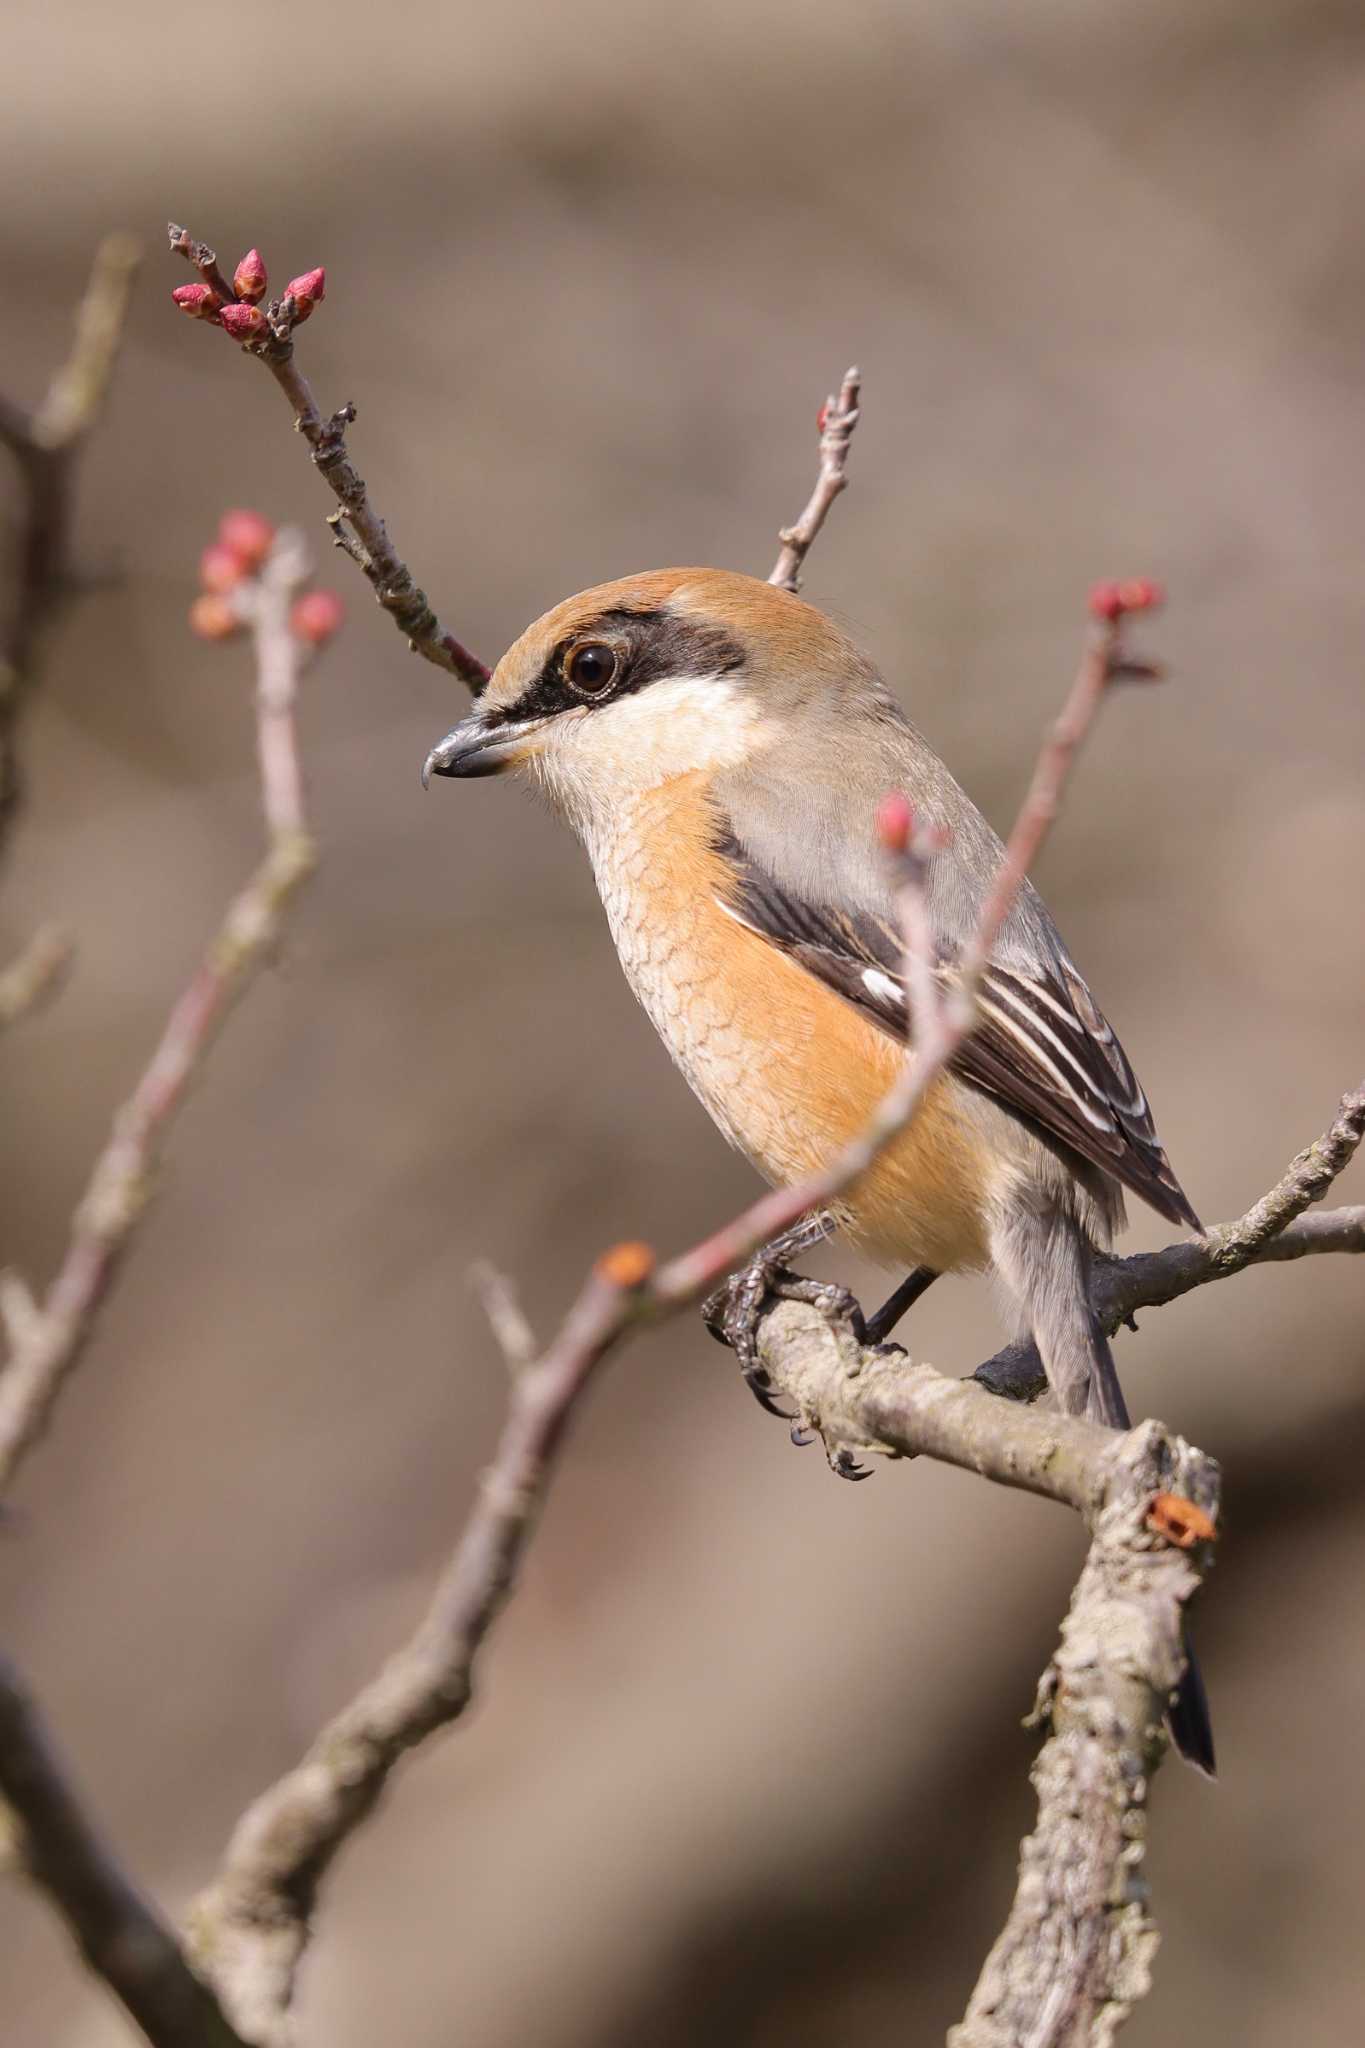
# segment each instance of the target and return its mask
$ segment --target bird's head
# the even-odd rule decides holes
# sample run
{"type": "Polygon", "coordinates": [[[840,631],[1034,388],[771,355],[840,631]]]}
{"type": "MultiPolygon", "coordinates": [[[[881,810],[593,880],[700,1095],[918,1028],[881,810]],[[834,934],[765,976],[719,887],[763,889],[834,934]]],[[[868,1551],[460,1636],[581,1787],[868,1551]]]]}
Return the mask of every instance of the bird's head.
{"type": "Polygon", "coordinates": [[[422,774],[466,778],[524,768],[574,822],[587,827],[599,810],[680,775],[734,768],[777,740],[804,705],[833,704],[864,665],[839,630],[818,611],[784,590],[741,574],[693,567],[640,574],[588,590],[563,602],[527,629],[502,658],[470,715],[431,750],[422,774]]]}

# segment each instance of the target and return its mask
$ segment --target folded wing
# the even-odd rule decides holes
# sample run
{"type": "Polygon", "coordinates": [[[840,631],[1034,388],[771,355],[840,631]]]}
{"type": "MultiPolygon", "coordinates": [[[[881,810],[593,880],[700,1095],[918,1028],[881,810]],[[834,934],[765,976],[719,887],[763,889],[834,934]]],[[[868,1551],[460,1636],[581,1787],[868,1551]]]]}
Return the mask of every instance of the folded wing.
{"type": "MultiPolygon", "coordinates": [[[[1201,1228],[1157,1138],[1148,1104],[1123,1048],[1060,945],[1027,968],[1016,959],[993,963],[981,983],[979,1024],[950,1063],[960,1079],[992,1096],[1043,1134],[1101,1168],[1173,1223],[1201,1228]]],[[[888,1034],[903,1043],[907,1035],[907,1007],[902,972],[902,942],[889,916],[806,901],[763,869],[727,824],[715,839],[728,880],[721,907],[863,1012],[888,1034]]],[[[955,948],[940,945],[939,973],[951,977],[955,948]]]]}

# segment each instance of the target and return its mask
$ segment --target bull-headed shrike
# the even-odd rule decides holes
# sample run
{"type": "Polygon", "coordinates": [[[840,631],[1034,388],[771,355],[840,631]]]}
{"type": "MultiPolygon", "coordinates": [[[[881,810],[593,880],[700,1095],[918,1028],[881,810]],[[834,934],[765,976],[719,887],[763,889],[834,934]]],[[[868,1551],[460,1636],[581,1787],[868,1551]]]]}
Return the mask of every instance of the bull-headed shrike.
{"type": "MultiPolygon", "coordinates": [[[[470,779],[516,769],[529,776],[584,842],[627,980],[714,1122],[772,1184],[787,1184],[823,1166],[867,1120],[905,1054],[908,1021],[901,938],[875,822],[882,797],[902,791],[941,844],[929,859],[925,886],[939,963],[948,969],[972,932],[1003,853],[999,838],[901,709],[872,665],[831,620],[792,593],[741,574],[692,567],[634,575],[572,596],[529,627],[503,657],[471,714],[432,750],[423,773],[470,779]]],[[[836,1229],[877,1260],[911,1276],[867,1327],[878,1338],[932,1276],[989,1269],[1005,1285],[1038,1349],[1059,1405],[1123,1428],[1128,1420],[1109,1348],[1090,1305],[1090,1261],[1123,1221],[1126,1188],[1174,1223],[1200,1227],[1160,1145],[1142,1088],[1037,892],[1026,881],[1003,923],[980,994],[979,1021],[910,1124],[836,1207],[784,1241],[732,1291],[723,1327],[753,1375],[752,1311],[784,1257],[836,1229]]],[[[1210,1771],[1214,1759],[1202,1691],[1193,1665],[1171,1712],[1181,1750],[1210,1771]]]]}

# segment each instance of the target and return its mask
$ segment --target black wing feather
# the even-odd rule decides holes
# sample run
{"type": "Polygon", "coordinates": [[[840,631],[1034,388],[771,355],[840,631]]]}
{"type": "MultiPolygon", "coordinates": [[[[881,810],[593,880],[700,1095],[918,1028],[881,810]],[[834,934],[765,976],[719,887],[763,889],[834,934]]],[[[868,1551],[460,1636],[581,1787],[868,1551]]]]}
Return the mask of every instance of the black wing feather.
{"type": "MultiPolygon", "coordinates": [[[[1107,1172],[1173,1223],[1201,1227],[1160,1146],[1145,1096],[1116,1036],[1071,963],[1063,955],[1026,973],[1011,964],[993,963],[982,981],[979,1024],[950,1063],[959,1078],[997,1099],[1039,1131],[1107,1172]]],[[[728,830],[715,842],[731,874],[731,891],[723,907],[902,1042],[907,1035],[900,937],[888,922],[872,913],[811,904],[778,885],[728,830]]],[[[951,974],[951,954],[940,958],[940,973],[951,974]]]]}

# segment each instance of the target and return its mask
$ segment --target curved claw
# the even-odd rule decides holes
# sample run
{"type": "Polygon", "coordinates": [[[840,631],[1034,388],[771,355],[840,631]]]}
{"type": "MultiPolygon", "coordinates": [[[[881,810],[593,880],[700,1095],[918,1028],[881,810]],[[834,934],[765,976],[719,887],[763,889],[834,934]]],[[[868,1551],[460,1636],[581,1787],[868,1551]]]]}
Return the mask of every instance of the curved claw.
{"type": "Polygon", "coordinates": [[[815,1439],[814,1432],[800,1426],[799,1419],[794,1422],[790,1432],[790,1439],[794,1446],[800,1448],[808,1447],[815,1439]]]}
{"type": "Polygon", "coordinates": [[[851,1451],[846,1448],[840,1448],[829,1456],[828,1460],[831,1471],[841,1478],[854,1482],[862,1481],[873,1476],[871,1468],[858,1464],[851,1451]]]}

